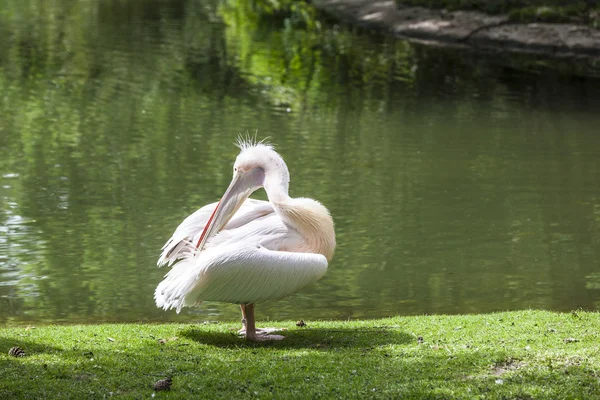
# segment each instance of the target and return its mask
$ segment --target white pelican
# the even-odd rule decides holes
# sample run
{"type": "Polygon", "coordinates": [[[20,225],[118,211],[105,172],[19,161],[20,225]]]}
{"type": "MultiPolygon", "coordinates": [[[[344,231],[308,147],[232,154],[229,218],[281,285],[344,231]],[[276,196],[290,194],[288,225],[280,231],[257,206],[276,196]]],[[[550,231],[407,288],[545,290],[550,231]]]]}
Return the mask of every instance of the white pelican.
{"type": "Polygon", "coordinates": [[[269,335],[277,329],[259,329],[255,328],[254,303],[283,298],[319,279],[325,274],[336,245],[333,221],[327,209],[318,201],[307,198],[292,198],[288,195],[289,173],[284,161],[271,145],[240,140],[237,145],[241,150],[234,164],[232,181],[219,203],[208,204],[186,218],[163,247],[158,265],[171,265],[178,261],[156,288],[155,299],[158,307],[180,311],[183,306],[197,306],[203,301],[216,301],[241,304],[243,329],[239,332],[251,340],[283,339],[278,335],[269,335]],[[269,201],[261,201],[247,198],[260,187],[265,188],[269,201]]]}

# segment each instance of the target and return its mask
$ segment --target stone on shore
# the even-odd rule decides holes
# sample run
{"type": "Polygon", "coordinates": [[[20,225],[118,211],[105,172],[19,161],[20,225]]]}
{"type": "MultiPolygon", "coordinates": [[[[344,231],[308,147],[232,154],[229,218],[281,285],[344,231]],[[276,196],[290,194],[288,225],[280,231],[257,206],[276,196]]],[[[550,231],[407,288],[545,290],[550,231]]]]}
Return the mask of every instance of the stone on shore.
{"type": "Polygon", "coordinates": [[[512,23],[506,15],[494,16],[472,11],[455,11],[435,10],[418,7],[397,7],[394,0],[314,0],[315,6],[343,21],[390,34],[403,39],[422,41],[439,45],[467,47],[515,52],[540,53],[562,57],[600,57],[600,30],[583,25],[571,24],[527,23],[512,23]]]}

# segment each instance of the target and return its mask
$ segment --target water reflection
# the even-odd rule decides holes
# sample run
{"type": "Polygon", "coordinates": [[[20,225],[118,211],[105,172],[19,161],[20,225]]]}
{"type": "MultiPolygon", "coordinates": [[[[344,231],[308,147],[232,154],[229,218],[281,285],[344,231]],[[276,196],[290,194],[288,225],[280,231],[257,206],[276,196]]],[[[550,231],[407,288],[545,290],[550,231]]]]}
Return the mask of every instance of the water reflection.
{"type": "Polygon", "coordinates": [[[216,200],[228,183],[236,150],[231,144],[238,133],[258,129],[260,136],[271,136],[291,169],[291,195],[315,197],[326,204],[335,217],[339,248],[325,279],[289,299],[259,307],[260,318],[363,318],[397,314],[482,312],[533,307],[562,310],[597,307],[600,293],[596,284],[600,257],[600,144],[597,129],[600,124],[600,82],[556,73],[528,73],[469,54],[441,51],[359,34],[337,27],[314,29],[270,19],[246,2],[227,1],[57,2],[8,0],[0,25],[3,42],[0,46],[0,198],[0,323],[228,319],[238,318],[236,306],[212,304],[177,315],[156,309],[151,294],[165,272],[154,267],[161,246],[184,217],[198,207],[216,200]]]}

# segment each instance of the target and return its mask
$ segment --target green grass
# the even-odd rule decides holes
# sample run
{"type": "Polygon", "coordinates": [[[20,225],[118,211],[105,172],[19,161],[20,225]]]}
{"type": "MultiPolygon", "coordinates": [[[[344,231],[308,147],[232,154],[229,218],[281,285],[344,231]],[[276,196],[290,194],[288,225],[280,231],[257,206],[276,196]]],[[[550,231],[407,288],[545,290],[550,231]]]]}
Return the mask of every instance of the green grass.
{"type": "Polygon", "coordinates": [[[285,341],[265,343],[248,343],[236,335],[237,324],[122,324],[4,328],[0,330],[0,398],[147,398],[153,395],[153,382],[172,375],[173,385],[169,392],[156,392],[156,398],[278,398],[413,398],[436,399],[458,398],[517,399],[600,398],[600,313],[581,312],[561,314],[542,311],[524,311],[481,315],[400,317],[365,321],[307,321],[307,326],[300,328],[293,321],[271,324],[287,328],[285,341]],[[13,346],[21,346],[28,355],[21,358],[9,357],[8,350],[13,346]]]}

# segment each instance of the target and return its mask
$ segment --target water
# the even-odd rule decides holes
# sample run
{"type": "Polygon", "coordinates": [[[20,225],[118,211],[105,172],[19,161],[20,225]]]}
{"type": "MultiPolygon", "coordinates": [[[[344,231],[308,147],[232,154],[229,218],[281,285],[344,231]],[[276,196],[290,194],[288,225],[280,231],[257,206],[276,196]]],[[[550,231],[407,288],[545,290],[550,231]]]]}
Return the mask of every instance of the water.
{"type": "Polygon", "coordinates": [[[471,313],[531,308],[558,310],[598,309],[600,299],[600,80],[570,75],[542,60],[515,61],[422,47],[329,25],[318,26],[313,20],[267,16],[244,1],[6,1],[0,16],[0,311],[0,324],[57,323],[112,321],[194,321],[239,319],[236,306],[212,303],[177,314],[156,309],[152,292],[166,271],[155,267],[160,248],[184,217],[206,203],[216,201],[228,185],[237,150],[232,144],[239,133],[258,131],[258,137],[270,136],[287,162],[292,176],[291,195],[317,198],[329,207],[335,219],[338,244],[336,255],[325,278],[288,299],[258,306],[259,319],[363,318],[426,313],[471,313]]]}

